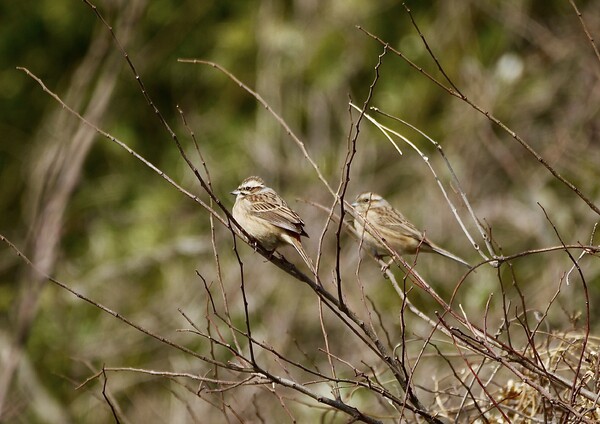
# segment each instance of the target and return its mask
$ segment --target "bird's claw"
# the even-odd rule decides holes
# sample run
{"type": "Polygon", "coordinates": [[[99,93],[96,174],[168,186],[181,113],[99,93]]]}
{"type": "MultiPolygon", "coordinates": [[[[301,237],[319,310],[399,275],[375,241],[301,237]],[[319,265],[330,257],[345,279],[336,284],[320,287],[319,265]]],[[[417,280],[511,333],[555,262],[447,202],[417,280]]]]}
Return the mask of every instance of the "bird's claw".
{"type": "MultiPolygon", "coordinates": [[[[385,277],[385,275],[388,270],[393,262],[393,260],[391,260],[384,265],[382,265],[381,270],[385,277]]],[[[387,276],[386,277],[387,279],[387,276]]]]}

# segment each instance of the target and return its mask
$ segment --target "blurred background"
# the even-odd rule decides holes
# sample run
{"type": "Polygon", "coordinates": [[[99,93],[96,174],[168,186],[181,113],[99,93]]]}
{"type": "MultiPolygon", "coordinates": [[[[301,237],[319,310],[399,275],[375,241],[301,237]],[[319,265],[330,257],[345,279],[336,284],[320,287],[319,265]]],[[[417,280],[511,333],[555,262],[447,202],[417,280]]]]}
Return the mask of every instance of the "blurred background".
{"type": "MultiPolygon", "coordinates": [[[[214,258],[208,213],[123,149],[83,125],[16,66],[27,67],[70,106],[106,132],[119,139],[200,198],[208,200],[150,106],[106,28],[86,3],[69,0],[0,2],[0,231],[46,272],[142,326],[208,356],[205,339],[175,330],[190,327],[177,308],[206,329],[207,294],[196,270],[212,285],[223,308],[214,258]]],[[[210,67],[177,62],[177,58],[197,58],[218,62],[263,96],[298,135],[330,184],[338,187],[355,113],[350,114],[348,101],[364,104],[382,46],[355,27],[359,25],[375,34],[447,85],[399,1],[239,1],[97,0],[96,5],[128,53],[151,98],[198,167],[202,166],[175,106],[180,106],[201,147],[216,193],[229,208],[235,199],[229,193],[248,175],[261,175],[307,222],[307,249],[314,258],[328,215],[305,200],[331,206],[331,197],[302,153],[269,112],[224,75],[210,67]]],[[[595,203],[600,204],[600,102],[599,63],[571,5],[566,1],[482,1],[408,3],[418,25],[449,77],[465,95],[510,127],[595,203]]],[[[104,365],[211,374],[212,368],[133,329],[56,286],[48,286],[5,245],[0,250],[0,400],[4,403],[0,420],[8,422],[111,422],[111,415],[97,380],[76,391],[75,388],[104,365]]],[[[389,51],[384,57],[371,105],[412,123],[441,144],[479,218],[491,228],[492,236],[504,255],[561,244],[538,203],[542,205],[566,244],[589,244],[598,215],[553,176],[507,134],[464,103],[448,94],[389,51]]],[[[374,126],[363,119],[348,191],[350,199],[365,190],[381,193],[438,244],[475,264],[481,259],[459,227],[424,161],[405,145],[402,157],[374,126]]],[[[306,351],[312,364],[326,363],[315,294],[242,244],[240,248],[255,337],[300,361],[306,351]]],[[[224,422],[235,417],[194,396],[191,385],[129,372],[109,375],[110,394],[128,421],[175,422],[224,422]]],[[[563,281],[572,264],[563,251],[519,259],[499,274],[509,286],[517,281],[532,310],[544,310],[560,286],[562,290],[546,322],[560,332],[579,327],[584,304],[580,278],[573,273],[569,287],[563,281]]],[[[360,256],[356,243],[343,236],[342,267],[349,303],[366,315],[361,293],[372,299],[396,342],[400,332],[399,299],[372,260],[360,256]]],[[[291,420],[280,400],[267,390],[249,388],[222,394],[248,422],[291,420]]],[[[230,232],[218,223],[214,225],[223,285],[233,321],[243,329],[243,311],[238,270],[230,232]]],[[[497,271],[484,268],[468,278],[457,293],[457,302],[478,319],[491,292],[500,292],[497,271]]],[[[373,115],[383,123],[405,134],[429,157],[476,241],[484,245],[453,187],[442,159],[424,138],[386,117],[373,115]]],[[[421,255],[417,269],[446,300],[465,270],[442,257],[421,255]]],[[[373,359],[372,353],[362,351],[334,317],[326,316],[332,349],[354,364],[373,359]]],[[[600,268],[592,256],[581,261],[593,307],[600,298],[600,268]]],[[[330,284],[335,258],[334,229],[324,235],[321,279],[330,284]]],[[[594,37],[600,25],[598,1],[576,1],[594,37]]],[[[291,400],[287,406],[301,423],[324,413],[291,400]]],[[[426,337],[431,329],[416,319],[405,334],[408,339],[426,337]]],[[[429,297],[414,289],[410,298],[425,311],[437,307],[429,297]]],[[[500,297],[490,305],[490,326],[502,322],[500,297]]],[[[281,252],[303,270],[301,260],[291,248],[281,252]]],[[[592,308],[592,329],[598,330],[598,308],[592,308]]]]}

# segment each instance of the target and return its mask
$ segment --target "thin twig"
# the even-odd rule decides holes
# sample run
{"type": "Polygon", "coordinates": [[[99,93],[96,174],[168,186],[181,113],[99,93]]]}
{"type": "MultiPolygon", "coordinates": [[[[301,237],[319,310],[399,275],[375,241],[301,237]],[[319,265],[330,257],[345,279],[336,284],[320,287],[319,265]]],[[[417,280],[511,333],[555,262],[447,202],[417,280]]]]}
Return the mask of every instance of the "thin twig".
{"type": "Polygon", "coordinates": [[[593,49],[597,59],[599,63],[600,61],[600,53],[597,46],[596,45],[594,39],[591,35],[589,31],[581,13],[577,7],[574,1],[575,0],[569,0],[570,5],[571,4],[575,11],[579,19],[583,29],[593,49]]]}
{"type": "Polygon", "coordinates": [[[520,136],[488,111],[476,104],[464,95],[446,86],[413,62],[408,59],[404,54],[390,46],[388,43],[360,26],[357,26],[358,29],[381,44],[388,47],[389,50],[401,58],[417,71],[424,75],[431,81],[447,92],[451,95],[461,100],[483,115],[493,123],[511,136],[516,141],[531,155],[548,170],[551,174],[572,191],[590,207],[595,212],[600,216],[600,208],[594,204],[594,202],[577,187],[563,176],[555,169],[534,149],[520,136]]]}
{"type": "Polygon", "coordinates": [[[164,337],[156,334],[126,318],[122,315],[91,299],[68,286],[57,279],[42,272],[32,263],[30,259],[17,248],[14,244],[0,233],[0,240],[7,244],[31,269],[47,280],[59,287],[69,292],[80,299],[109,314],[133,328],[159,341],[183,352],[209,363],[223,367],[233,369],[230,365],[217,361],[199,354],[164,337]]]}
{"type": "Polygon", "coordinates": [[[336,202],[339,197],[340,213],[340,218],[338,222],[338,226],[336,232],[336,264],[335,268],[336,284],[338,292],[338,298],[340,303],[344,308],[342,288],[341,267],[340,258],[341,260],[341,246],[340,239],[343,226],[343,222],[345,214],[345,204],[344,200],[350,179],[350,174],[352,162],[356,154],[357,150],[356,146],[360,130],[360,125],[371,100],[372,99],[375,87],[380,77],[379,73],[383,58],[387,52],[387,47],[384,47],[383,51],[378,57],[378,61],[374,68],[375,74],[374,78],[371,84],[366,98],[361,109],[359,109],[359,116],[354,125],[354,135],[350,141],[337,193],[336,202]]]}
{"type": "MultiPolygon", "coordinates": [[[[399,122],[418,132],[435,146],[436,150],[443,159],[452,177],[452,180],[461,198],[479,231],[481,236],[486,244],[489,253],[492,257],[496,256],[493,246],[485,230],[478,219],[470,202],[467,197],[462,185],[442,148],[441,144],[429,136],[424,132],[418,128],[404,120],[384,112],[377,108],[371,107],[374,111],[399,122]]],[[[457,214],[456,209],[449,199],[445,191],[442,188],[442,192],[446,200],[449,204],[453,213],[458,221],[464,232],[466,230],[457,214]]],[[[417,151],[423,159],[424,155],[418,149],[417,151]]],[[[479,251],[479,246],[475,243],[474,247],[479,251]]],[[[473,244],[473,242],[468,233],[467,235],[473,244]]],[[[439,186],[441,182],[436,178],[439,186]]],[[[427,164],[431,167],[427,159],[427,164]]],[[[481,255],[486,259],[485,255],[481,255]]]]}
{"type": "MultiPolygon", "coordinates": [[[[582,271],[578,263],[567,248],[565,252],[573,263],[574,266],[576,267],[582,282],[583,289],[585,300],[585,312],[586,310],[585,319],[586,324],[585,327],[585,336],[582,343],[581,353],[577,364],[577,368],[574,374],[571,396],[571,404],[575,406],[575,399],[577,395],[576,385],[584,358],[584,356],[590,333],[591,326],[590,325],[590,302],[588,286],[582,271]]],[[[562,238],[558,230],[551,220],[544,207],[538,202],[538,204],[544,213],[546,218],[552,227],[558,239],[564,245],[562,238]]]]}
{"type": "Polygon", "coordinates": [[[115,420],[116,424],[120,424],[120,421],[117,414],[116,410],[108,396],[106,389],[108,379],[106,375],[105,369],[104,365],[102,369],[102,374],[104,378],[103,386],[102,390],[102,394],[104,398],[108,404],[111,410],[113,417],[115,420]]]}

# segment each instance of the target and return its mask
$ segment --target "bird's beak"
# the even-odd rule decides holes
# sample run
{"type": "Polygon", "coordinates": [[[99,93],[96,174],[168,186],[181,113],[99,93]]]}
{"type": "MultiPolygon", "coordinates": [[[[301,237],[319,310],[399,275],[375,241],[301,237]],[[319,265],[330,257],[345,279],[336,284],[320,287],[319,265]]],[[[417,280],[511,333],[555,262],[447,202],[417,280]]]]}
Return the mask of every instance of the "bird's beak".
{"type": "Polygon", "coordinates": [[[357,207],[358,206],[358,202],[354,202],[350,205],[353,207],[357,207]]]}
{"type": "Polygon", "coordinates": [[[240,191],[236,189],[236,190],[233,191],[229,194],[236,195],[240,194],[240,191]]]}

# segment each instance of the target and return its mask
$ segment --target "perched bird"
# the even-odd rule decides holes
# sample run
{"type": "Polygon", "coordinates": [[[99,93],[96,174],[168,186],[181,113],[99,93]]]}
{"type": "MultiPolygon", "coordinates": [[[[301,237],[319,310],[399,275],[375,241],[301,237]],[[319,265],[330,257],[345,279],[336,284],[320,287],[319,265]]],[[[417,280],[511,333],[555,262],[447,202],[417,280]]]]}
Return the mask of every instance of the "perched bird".
{"type": "Polygon", "coordinates": [[[311,271],[316,275],[316,271],[312,262],[301,244],[301,236],[308,236],[304,229],[304,223],[297,213],[288,207],[285,201],[271,188],[266,186],[261,177],[251,176],[242,181],[238,188],[230,193],[237,196],[232,212],[234,218],[248,234],[258,241],[263,248],[272,252],[281,245],[286,244],[292,245],[300,255],[311,271]]]}
{"type": "Polygon", "coordinates": [[[399,254],[414,254],[418,252],[430,252],[437,253],[469,267],[467,262],[455,255],[441,248],[426,238],[424,234],[411,223],[398,211],[391,206],[384,198],[377,194],[366,192],[359,195],[352,205],[355,209],[354,227],[358,235],[377,257],[390,256],[389,250],[372,234],[377,234],[382,240],[399,254]],[[369,225],[365,225],[365,219],[369,225]]]}

